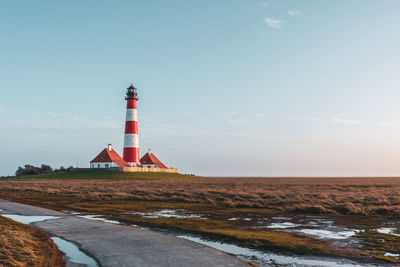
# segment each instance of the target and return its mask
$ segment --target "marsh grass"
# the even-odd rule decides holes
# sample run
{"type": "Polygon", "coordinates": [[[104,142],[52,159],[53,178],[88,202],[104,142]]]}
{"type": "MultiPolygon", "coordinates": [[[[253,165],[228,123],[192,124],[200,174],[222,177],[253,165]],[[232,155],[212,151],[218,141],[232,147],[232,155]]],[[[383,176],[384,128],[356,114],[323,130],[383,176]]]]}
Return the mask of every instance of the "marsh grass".
{"type": "Polygon", "coordinates": [[[50,175],[44,175],[45,179],[38,179],[0,180],[0,198],[6,192],[27,192],[48,195],[56,194],[61,197],[95,201],[104,200],[133,200],[167,202],[201,203],[205,204],[239,208],[262,208],[273,209],[285,212],[337,214],[361,214],[363,201],[359,197],[366,197],[371,214],[388,215],[400,213],[400,178],[394,178],[195,178],[188,176],[179,176],[180,178],[175,178],[175,173],[170,175],[153,173],[145,178],[139,173],[103,173],[99,174],[91,173],[80,174],[76,173],[66,173],[56,179],[50,175]]]}
{"type": "Polygon", "coordinates": [[[65,266],[65,263],[60,252],[55,243],[50,238],[50,237],[40,230],[11,220],[7,218],[0,216],[0,266],[26,266],[49,267],[58,267],[65,266]]]}
{"type": "Polygon", "coordinates": [[[363,239],[365,244],[362,249],[368,252],[370,256],[372,256],[376,258],[394,263],[400,263],[400,259],[388,256],[384,256],[384,252],[389,252],[395,254],[400,254],[400,236],[396,236],[394,235],[381,233],[377,232],[375,228],[366,228],[357,234],[357,237],[363,239]]]}

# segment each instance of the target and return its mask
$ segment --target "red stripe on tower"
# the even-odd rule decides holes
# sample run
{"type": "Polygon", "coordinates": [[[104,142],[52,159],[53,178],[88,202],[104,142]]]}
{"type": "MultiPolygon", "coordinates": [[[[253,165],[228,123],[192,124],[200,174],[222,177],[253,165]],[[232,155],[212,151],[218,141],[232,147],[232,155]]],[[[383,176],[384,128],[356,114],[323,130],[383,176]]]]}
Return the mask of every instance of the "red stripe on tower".
{"type": "Polygon", "coordinates": [[[127,91],[125,99],[127,100],[126,119],[125,129],[124,144],[123,159],[127,162],[132,166],[140,166],[139,149],[138,127],[137,120],[137,110],[136,101],[138,100],[136,88],[131,84],[127,89],[127,91]]]}

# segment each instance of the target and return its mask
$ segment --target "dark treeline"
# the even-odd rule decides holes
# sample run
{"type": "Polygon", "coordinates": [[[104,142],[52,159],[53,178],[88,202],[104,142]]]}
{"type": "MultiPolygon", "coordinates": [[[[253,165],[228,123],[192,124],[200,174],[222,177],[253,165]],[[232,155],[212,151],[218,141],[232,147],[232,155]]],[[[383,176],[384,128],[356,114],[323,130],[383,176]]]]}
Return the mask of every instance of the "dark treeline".
{"type": "Polygon", "coordinates": [[[53,169],[51,166],[43,164],[39,167],[36,167],[32,165],[26,164],[28,165],[24,165],[24,167],[18,167],[18,168],[15,174],[16,176],[33,175],[44,174],[48,173],[67,172],[71,171],[74,168],[71,166],[65,169],[62,165],[61,167],[57,169],[53,169]]]}

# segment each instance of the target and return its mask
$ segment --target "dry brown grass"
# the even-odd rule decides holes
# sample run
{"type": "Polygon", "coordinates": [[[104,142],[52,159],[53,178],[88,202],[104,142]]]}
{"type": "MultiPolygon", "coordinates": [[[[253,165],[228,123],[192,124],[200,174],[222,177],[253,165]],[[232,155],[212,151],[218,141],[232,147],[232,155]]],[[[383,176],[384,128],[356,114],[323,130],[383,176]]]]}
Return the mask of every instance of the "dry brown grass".
{"type": "Polygon", "coordinates": [[[0,216],[0,266],[14,266],[23,267],[27,266],[48,267],[52,267],[65,266],[65,263],[60,252],[54,242],[42,231],[20,223],[15,222],[9,219],[0,216]]]}
{"type": "Polygon", "coordinates": [[[204,203],[214,205],[221,205],[229,207],[254,207],[276,209],[283,211],[292,211],[343,214],[357,214],[361,213],[362,201],[359,197],[365,197],[372,212],[379,214],[390,214],[400,212],[400,178],[199,178],[194,179],[142,180],[13,180],[0,181],[0,197],[8,197],[11,193],[25,195],[32,193],[38,193],[42,195],[55,195],[59,198],[63,198],[83,200],[142,200],[197,203],[204,203]]]}

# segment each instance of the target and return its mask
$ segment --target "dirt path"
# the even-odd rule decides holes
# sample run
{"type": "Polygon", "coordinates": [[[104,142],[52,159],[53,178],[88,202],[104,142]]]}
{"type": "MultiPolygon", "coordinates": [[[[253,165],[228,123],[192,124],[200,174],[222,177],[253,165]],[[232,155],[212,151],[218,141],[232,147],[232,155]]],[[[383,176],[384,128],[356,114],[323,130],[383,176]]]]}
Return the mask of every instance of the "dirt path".
{"type": "Polygon", "coordinates": [[[33,223],[30,225],[40,228],[50,235],[57,236],[76,244],[84,251],[91,256],[96,259],[101,266],[249,266],[237,258],[220,251],[189,241],[147,230],[126,226],[90,220],[43,208],[21,204],[4,200],[0,200],[0,214],[6,214],[56,216],[60,218],[33,223]]]}

